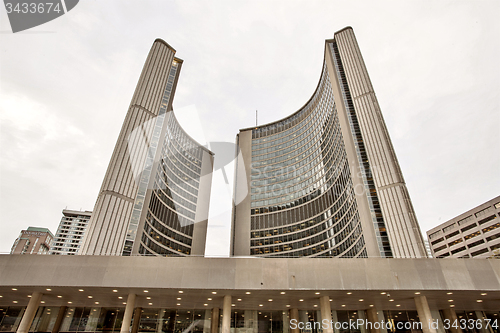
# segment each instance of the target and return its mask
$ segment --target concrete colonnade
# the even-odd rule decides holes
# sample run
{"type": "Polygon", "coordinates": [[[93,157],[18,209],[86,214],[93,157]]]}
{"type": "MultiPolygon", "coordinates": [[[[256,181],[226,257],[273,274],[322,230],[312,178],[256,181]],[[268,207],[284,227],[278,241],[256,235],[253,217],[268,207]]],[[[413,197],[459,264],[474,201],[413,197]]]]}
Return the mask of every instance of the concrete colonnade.
{"type": "MultiPolygon", "coordinates": [[[[422,329],[423,333],[444,333],[443,323],[438,309],[430,309],[426,296],[416,296],[414,300],[419,320],[422,324],[422,329]]],[[[142,309],[141,307],[135,307],[137,295],[132,293],[128,296],[121,326],[120,333],[138,333],[142,309]]],[[[28,333],[38,310],[41,299],[43,295],[41,292],[33,292],[18,326],[17,333],[28,333]]],[[[221,333],[230,333],[231,329],[232,295],[225,295],[223,299],[221,333]]],[[[322,296],[319,298],[321,314],[320,317],[328,322],[338,322],[336,310],[332,312],[330,298],[329,296],[322,296]]],[[[375,307],[371,307],[365,310],[359,310],[358,318],[372,323],[384,321],[384,314],[375,307]]],[[[206,319],[210,318],[210,333],[219,333],[220,309],[217,307],[206,310],[206,319]]],[[[58,333],[61,327],[68,306],[61,306],[59,310],[52,329],[51,333],[58,333]]],[[[443,319],[452,322],[458,321],[457,314],[453,308],[441,309],[443,319]]],[[[298,308],[291,308],[288,312],[289,320],[303,321],[307,321],[307,318],[302,318],[298,308]]],[[[387,333],[386,329],[379,326],[377,327],[363,328],[361,333],[387,333]]],[[[254,326],[257,318],[245,320],[245,328],[250,328],[254,326]]],[[[459,327],[450,326],[450,333],[464,333],[459,327]]],[[[337,330],[330,326],[323,329],[323,333],[336,333],[337,330]]],[[[484,315],[481,311],[476,311],[476,315],[478,319],[482,319],[484,315]]],[[[289,333],[300,333],[299,328],[290,328],[289,333]]],[[[492,333],[489,329],[483,328],[480,333],[492,333]]],[[[282,318],[285,322],[286,315],[282,318]]]]}

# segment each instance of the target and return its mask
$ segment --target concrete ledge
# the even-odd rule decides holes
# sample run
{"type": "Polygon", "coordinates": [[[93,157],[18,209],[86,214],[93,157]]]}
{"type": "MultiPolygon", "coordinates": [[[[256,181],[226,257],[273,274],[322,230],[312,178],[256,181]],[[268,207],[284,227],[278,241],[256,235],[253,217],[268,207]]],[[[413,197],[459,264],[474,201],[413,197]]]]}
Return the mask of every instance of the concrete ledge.
{"type": "Polygon", "coordinates": [[[153,288],[215,289],[246,290],[458,290],[469,291],[473,290],[492,291],[500,291],[500,261],[493,259],[393,259],[377,258],[361,259],[313,258],[286,259],[256,258],[214,258],[192,257],[187,258],[95,256],[0,255],[0,286],[122,287],[153,288]]]}

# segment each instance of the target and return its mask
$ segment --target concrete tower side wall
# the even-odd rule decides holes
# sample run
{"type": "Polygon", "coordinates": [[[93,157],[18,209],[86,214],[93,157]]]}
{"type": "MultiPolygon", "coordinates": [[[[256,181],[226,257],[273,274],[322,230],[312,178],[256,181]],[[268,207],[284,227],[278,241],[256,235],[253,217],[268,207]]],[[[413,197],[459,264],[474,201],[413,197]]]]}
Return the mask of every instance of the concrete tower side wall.
{"type": "Polygon", "coordinates": [[[371,82],[352,29],[348,28],[338,32],[335,36],[343,64],[364,141],[376,186],[394,257],[427,257],[423,239],[401,170],[398,162],[371,82]]]}
{"type": "Polygon", "coordinates": [[[248,192],[248,187],[244,184],[250,184],[251,180],[251,170],[252,154],[251,150],[252,138],[252,130],[246,130],[239,133],[238,144],[238,148],[235,171],[235,204],[233,218],[237,218],[237,222],[233,221],[234,228],[232,234],[234,240],[232,248],[232,255],[239,256],[250,256],[250,249],[251,217],[249,213],[251,209],[251,197],[248,192]]]}
{"type": "MultiPolygon", "coordinates": [[[[155,41],[148,56],[123,125],[103,182],[83,244],[81,253],[92,255],[121,255],[135,197],[137,193],[137,186],[133,170],[140,170],[145,160],[147,150],[139,148],[140,142],[128,142],[130,135],[135,128],[145,124],[158,115],[159,110],[175,51],[164,43],[160,41],[155,41]]],[[[146,141],[151,137],[153,126],[144,126],[144,137],[146,141]]]]}
{"type": "Polygon", "coordinates": [[[335,67],[333,63],[333,57],[327,43],[325,50],[325,60],[328,70],[335,101],[338,116],[341,127],[344,144],[351,172],[351,177],[355,191],[356,199],[364,235],[368,257],[380,257],[380,252],[378,248],[373,226],[370,208],[369,209],[367,198],[364,191],[364,187],[358,162],[356,157],[355,146],[347,117],[346,108],[344,104],[335,67]]]}
{"type": "Polygon", "coordinates": [[[202,160],[202,168],[198,196],[198,203],[196,209],[196,215],[193,233],[192,255],[205,255],[206,238],[208,222],[210,200],[210,196],[212,180],[214,157],[208,152],[204,150],[202,160]]]}

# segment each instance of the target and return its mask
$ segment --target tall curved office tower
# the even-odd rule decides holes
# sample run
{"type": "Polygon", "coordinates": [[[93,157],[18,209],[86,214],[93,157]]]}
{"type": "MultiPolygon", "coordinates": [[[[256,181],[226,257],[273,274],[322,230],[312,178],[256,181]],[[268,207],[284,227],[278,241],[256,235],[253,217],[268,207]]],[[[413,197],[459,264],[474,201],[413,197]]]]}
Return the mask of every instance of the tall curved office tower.
{"type": "Polygon", "coordinates": [[[126,116],[91,217],[80,254],[89,255],[151,255],[174,256],[204,255],[213,160],[213,154],[195,141],[181,128],[172,111],[172,103],[180,71],[182,60],[174,57],[176,51],[163,41],[158,39],[154,43],[149,53],[126,116]]]}
{"type": "Polygon", "coordinates": [[[368,74],[352,29],[348,27],[336,33],[333,40],[326,40],[324,62],[318,85],[313,95],[301,109],[286,118],[269,124],[241,130],[237,137],[238,154],[235,177],[235,206],[233,210],[231,253],[236,256],[291,257],[427,257],[425,246],[399,165],[368,74]]]}

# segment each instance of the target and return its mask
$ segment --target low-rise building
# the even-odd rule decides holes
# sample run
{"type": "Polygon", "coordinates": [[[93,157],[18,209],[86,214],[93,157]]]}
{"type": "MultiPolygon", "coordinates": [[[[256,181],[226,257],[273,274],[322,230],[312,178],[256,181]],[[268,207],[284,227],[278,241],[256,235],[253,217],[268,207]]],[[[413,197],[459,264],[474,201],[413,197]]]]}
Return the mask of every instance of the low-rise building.
{"type": "Polygon", "coordinates": [[[453,257],[458,258],[483,257],[493,257],[500,247],[500,196],[493,199],[474,208],[428,231],[427,236],[429,240],[432,251],[432,255],[437,258],[453,257]]]}
{"type": "Polygon", "coordinates": [[[28,227],[28,230],[22,230],[19,236],[15,241],[13,245],[10,254],[48,254],[50,249],[50,245],[54,236],[49,229],[45,228],[35,227],[28,227]]]}

